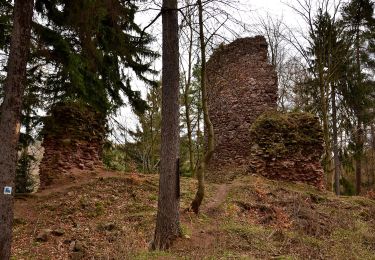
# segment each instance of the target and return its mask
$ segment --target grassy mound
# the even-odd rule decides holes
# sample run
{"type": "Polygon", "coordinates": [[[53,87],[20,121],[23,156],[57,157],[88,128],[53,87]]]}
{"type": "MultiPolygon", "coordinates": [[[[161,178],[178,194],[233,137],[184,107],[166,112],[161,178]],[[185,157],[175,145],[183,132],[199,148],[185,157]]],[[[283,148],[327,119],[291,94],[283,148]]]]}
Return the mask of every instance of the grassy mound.
{"type": "Polygon", "coordinates": [[[13,251],[14,259],[183,259],[374,259],[375,251],[375,201],[360,197],[337,197],[327,192],[320,192],[308,185],[274,181],[257,176],[248,176],[237,179],[229,184],[208,184],[206,198],[199,216],[185,211],[194,195],[196,182],[188,177],[181,180],[181,224],[183,235],[168,252],[149,252],[148,247],[153,235],[157,207],[158,175],[120,174],[106,178],[97,178],[85,184],[81,184],[54,192],[45,191],[35,197],[22,198],[16,201],[16,212],[13,251]]]}

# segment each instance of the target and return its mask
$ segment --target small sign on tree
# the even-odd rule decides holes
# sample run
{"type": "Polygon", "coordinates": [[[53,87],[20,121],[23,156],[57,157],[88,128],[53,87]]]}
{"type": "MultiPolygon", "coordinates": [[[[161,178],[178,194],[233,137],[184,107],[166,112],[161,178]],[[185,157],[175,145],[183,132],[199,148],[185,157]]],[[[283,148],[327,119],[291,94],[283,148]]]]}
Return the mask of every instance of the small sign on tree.
{"type": "Polygon", "coordinates": [[[11,195],[12,193],[12,187],[7,186],[5,187],[4,188],[4,194],[7,195],[11,195]]]}

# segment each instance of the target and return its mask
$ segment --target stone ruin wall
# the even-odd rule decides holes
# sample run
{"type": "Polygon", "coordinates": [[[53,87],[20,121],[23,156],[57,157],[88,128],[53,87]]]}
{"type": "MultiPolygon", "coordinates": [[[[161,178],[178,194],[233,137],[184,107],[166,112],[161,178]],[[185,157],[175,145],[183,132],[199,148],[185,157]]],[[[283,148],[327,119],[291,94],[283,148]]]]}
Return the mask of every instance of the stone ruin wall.
{"type": "Polygon", "coordinates": [[[268,63],[267,52],[267,44],[265,38],[261,36],[257,36],[252,38],[246,38],[238,39],[227,45],[220,46],[213,54],[207,64],[208,106],[211,120],[214,127],[215,145],[215,152],[208,166],[208,170],[207,179],[216,180],[219,175],[227,174],[227,170],[242,168],[246,168],[250,151],[251,142],[249,129],[256,118],[266,111],[276,109],[277,105],[277,75],[273,66],[268,63]]]}
{"type": "Polygon", "coordinates": [[[43,131],[43,140],[44,154],[40,166],[40,187],[43,188],[53,183],[64,181],[70,181],[75,178],[75,174],[86,173],[102,167],[101,157],[102,147],[106,130],[106,123],[105,118],[98,112],[87,106],[74,103],[65,104],[61,103],[56,105],[51,109],[50,114],[46,119],[43,131]]]}
{"type": "Polygon", "coordinates": [[[249,157],[247,173],[261,175],[267,178],[292,182],[303,182],[314,186],[320,189],[324,189],[324,172],[320,160],[324,152],[323,139],[323,132],[318,118],[311,114],[302,112],[286,113],[271,111],[259,116],[249,131],[252,137],[251,156],[249,157]]]}

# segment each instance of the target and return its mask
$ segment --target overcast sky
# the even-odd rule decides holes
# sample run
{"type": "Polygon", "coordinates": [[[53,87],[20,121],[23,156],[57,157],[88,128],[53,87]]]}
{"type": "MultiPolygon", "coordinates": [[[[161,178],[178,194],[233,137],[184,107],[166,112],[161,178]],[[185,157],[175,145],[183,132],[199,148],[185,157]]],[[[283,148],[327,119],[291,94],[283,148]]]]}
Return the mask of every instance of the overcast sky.
{"type": "Polygon", "coordinates": [[[291,12],[290,8],[285,5],[284,3],[288,1],[274,0],[242,0],[242,2],[246,5],[252,10],[258,12],[268,12],[275,15],[279,15],[291,13],[291,12]]]}

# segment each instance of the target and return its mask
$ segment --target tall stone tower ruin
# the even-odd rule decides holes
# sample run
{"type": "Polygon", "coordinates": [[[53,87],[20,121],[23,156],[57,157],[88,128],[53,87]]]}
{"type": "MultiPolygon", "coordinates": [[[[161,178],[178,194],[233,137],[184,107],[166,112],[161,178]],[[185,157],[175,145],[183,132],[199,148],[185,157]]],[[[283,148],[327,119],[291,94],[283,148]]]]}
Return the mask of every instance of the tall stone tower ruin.
{"type": "Polygon", "coordinates": [[[208,173],[207,178],[212,180],[223,179],[228,179],[229,176],[224,176],[235,169],[240,169],[247,166],[247,159],[251,151],[250,127],[257,117],[266,111],[276,109],[277,103],[277,75],[273,66],[268,63],[267,52],[267,42],[263,36],[257,36],[252,38],[246,38],[238,39],[227,45],[220,46],[213,54],[207,64],[208,107],[214,129],[215,143],[215,152],[208,166],[208,173]]]}

